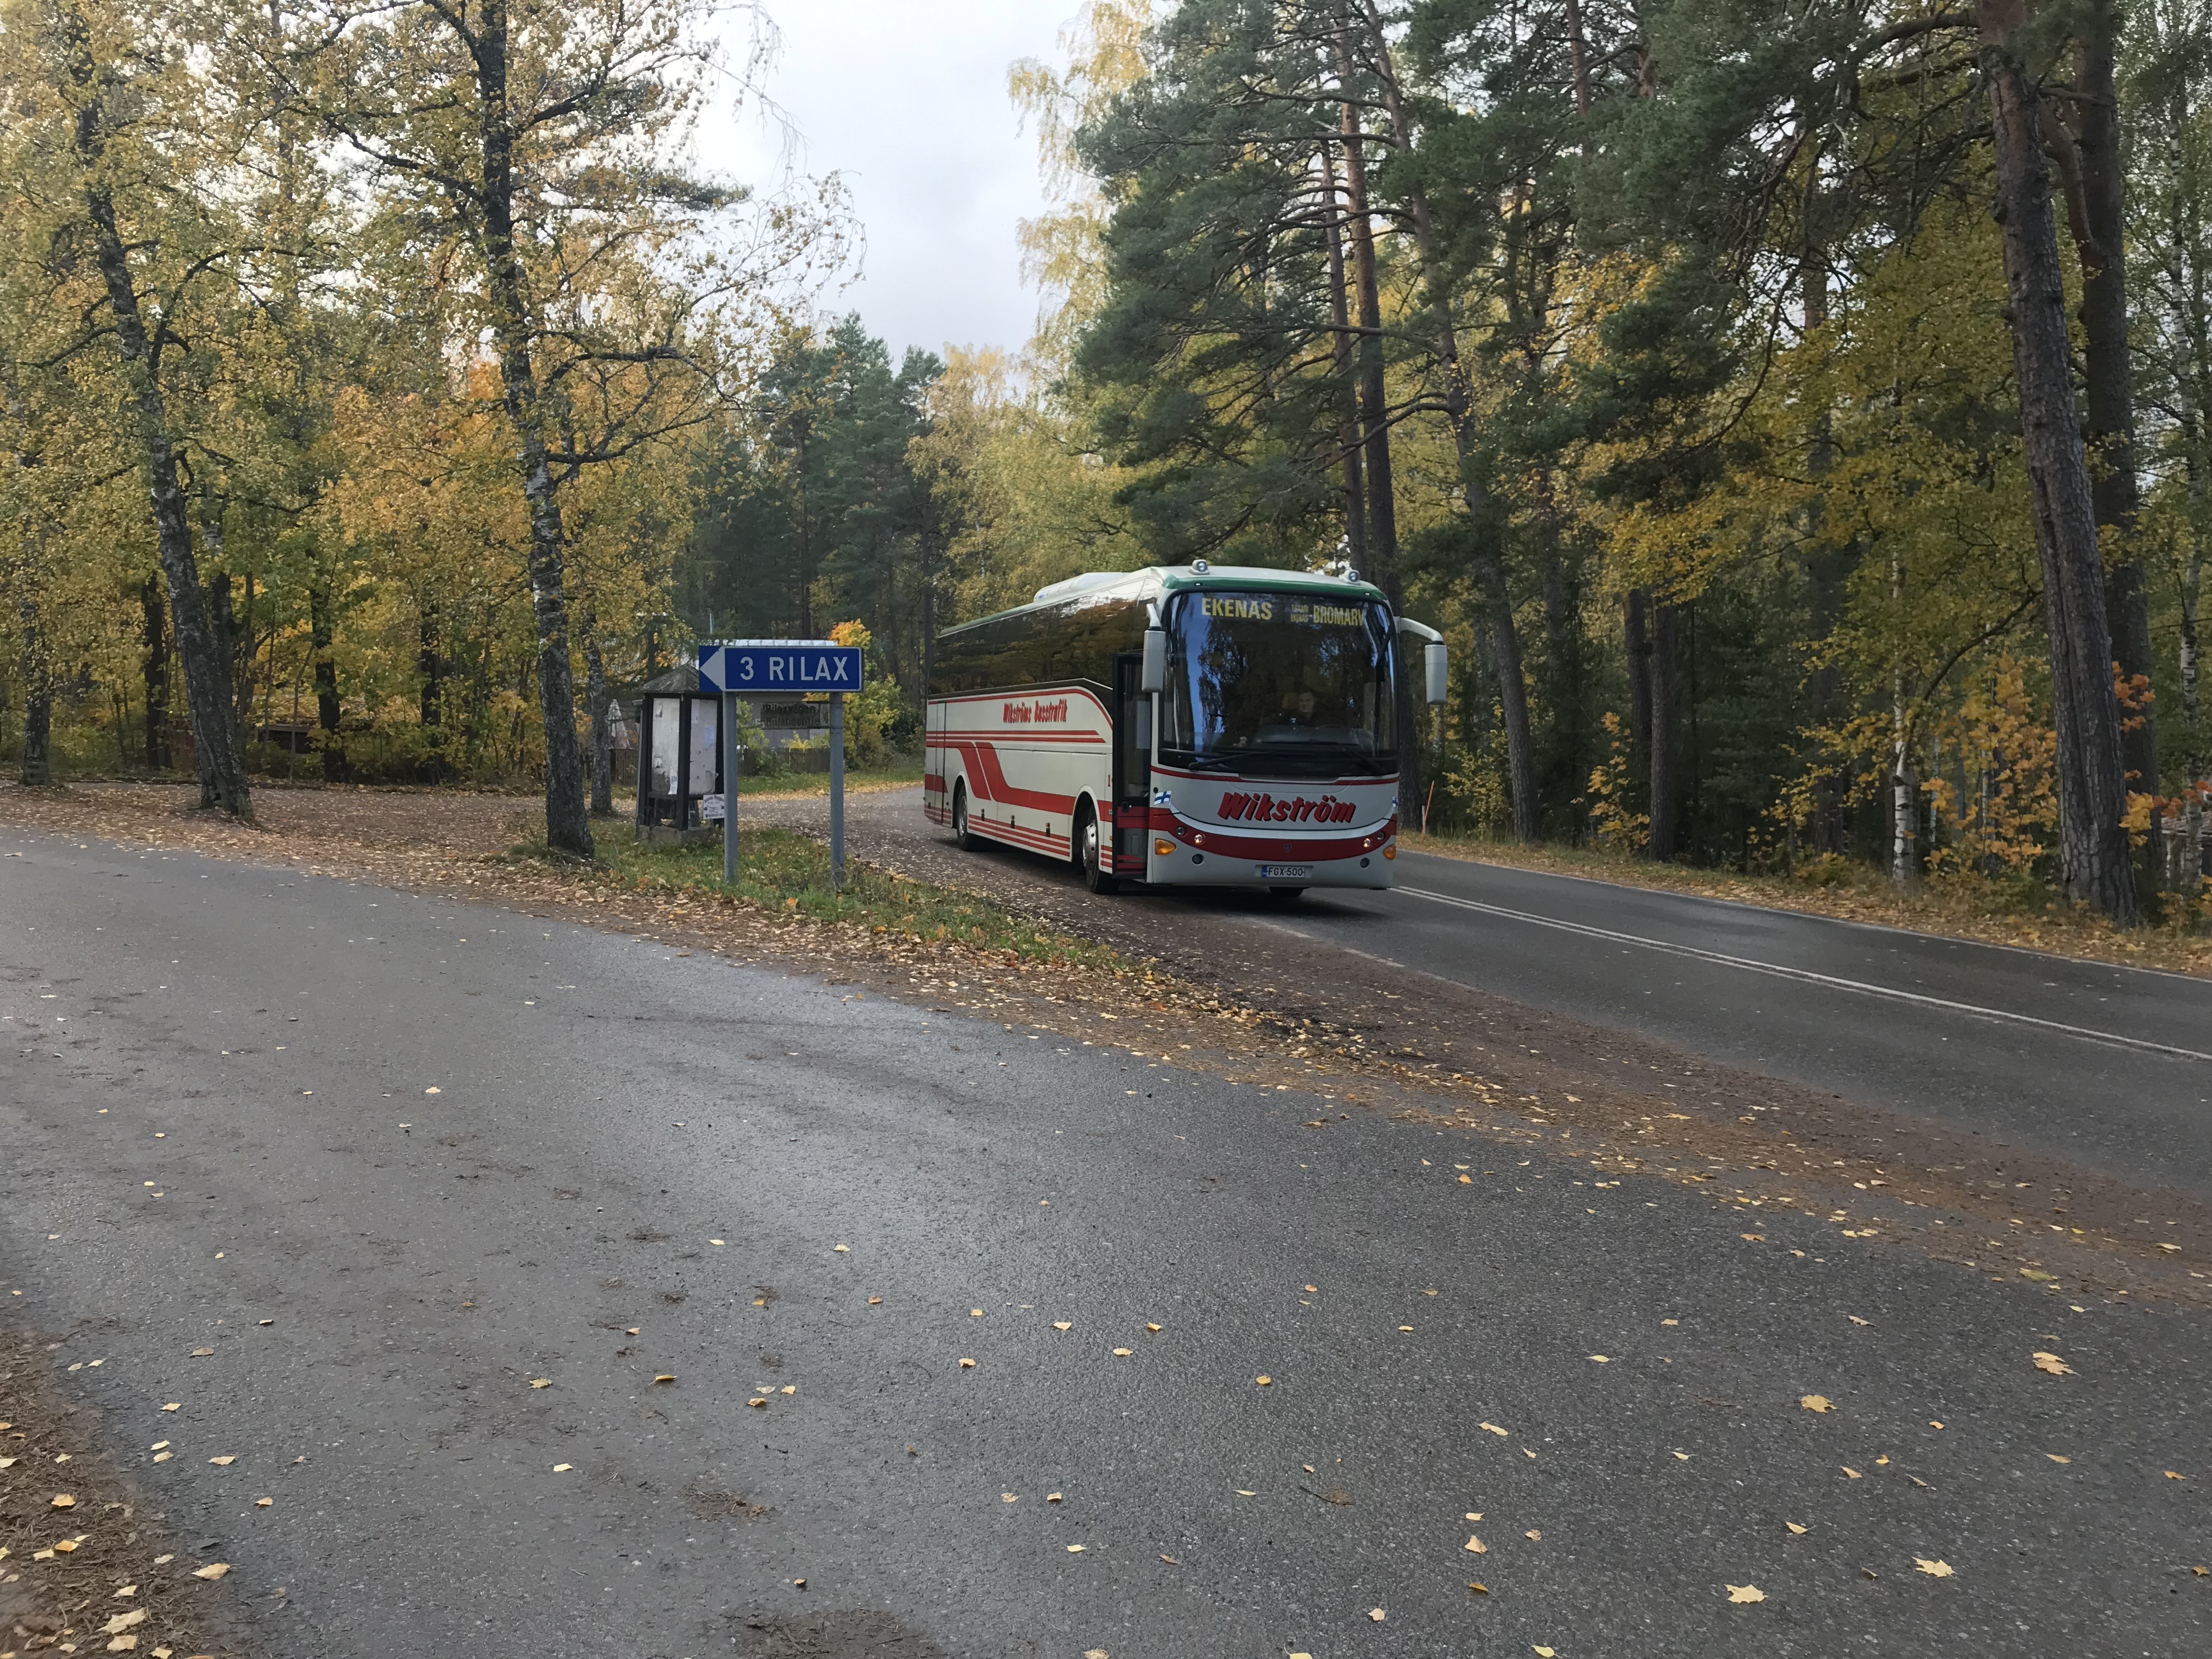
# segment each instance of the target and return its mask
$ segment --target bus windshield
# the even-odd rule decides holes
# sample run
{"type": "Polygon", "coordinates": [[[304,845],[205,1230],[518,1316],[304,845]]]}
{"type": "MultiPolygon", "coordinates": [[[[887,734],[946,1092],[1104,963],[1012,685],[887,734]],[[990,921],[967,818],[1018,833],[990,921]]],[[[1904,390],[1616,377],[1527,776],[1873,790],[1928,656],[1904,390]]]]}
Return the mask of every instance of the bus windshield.
{"type": "Polygon", "coordinates": [[[1363,598],[1342,601],[1292,592],[1208,591],[1182,595],[1173,610],[1162,732],[1164,760],[1257,775],[1307,776],[1385,774],[1395,769],[1395,635],[1387,607],[1363,598]]]}

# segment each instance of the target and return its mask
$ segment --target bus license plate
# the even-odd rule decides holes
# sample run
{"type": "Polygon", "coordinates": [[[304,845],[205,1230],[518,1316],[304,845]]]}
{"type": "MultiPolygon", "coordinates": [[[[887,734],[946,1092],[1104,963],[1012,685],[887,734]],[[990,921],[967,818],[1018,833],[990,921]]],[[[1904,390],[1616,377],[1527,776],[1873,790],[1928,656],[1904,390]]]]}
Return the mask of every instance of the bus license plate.
{"type": "Polygon", "coordinates": [[[1305,864],[1288,865],[1285,864],[1267,865],[1257,866],[1257,876],[1262,879],[1301,879],[1310,878],[1313,873],[1313,866],[1305,864]]]}

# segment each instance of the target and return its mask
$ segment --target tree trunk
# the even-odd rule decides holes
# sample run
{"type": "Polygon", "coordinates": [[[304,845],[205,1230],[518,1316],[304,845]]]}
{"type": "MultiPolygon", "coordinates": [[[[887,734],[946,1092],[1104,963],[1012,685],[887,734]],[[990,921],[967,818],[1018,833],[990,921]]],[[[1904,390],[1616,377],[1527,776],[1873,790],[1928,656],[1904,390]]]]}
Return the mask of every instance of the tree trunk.
{"type": "Polygon", "coordinates": [[[1624,605],[1624,642],[1630,705],[1630,726],[1632,752],[1648,775],[1652,732],[1651,645],[1647,620],[1649,590],[1638,586],[1628,591],[1624,605]]]}
{"type": "Polygon", "coordinates": [[[1332,153],[1327,144],[1322,145],[1321,158],[1329,213],[1327,252],[1335,336],[1332,352],[1340,385],[1340,418],[1339,436],[1344,483],[1346,558],[1353,569],[1364,570],[1367,564],[1367,538],[1357,386],[1352,367],[1354,350],[1341,231],[1346,212],[1339,191],[1332,153]]]}
{"type": "Polygon", "coordinates": [[[2013,48],[2027,17],[2025,0],[1979,0],[1980,65],[1989,101],[2022,428],[2045,592],[2052,679],[2064,891],[2124,926],[2137,920],[2136,884],[2124,820],[2127,807],[2102,572],[2091,483],[2074,406],[2068,322],[2037,86],[2013,48]]]}
{"type": "Polygon", "coordinates": [[[36,595],[26,591],[20,603],[21,629],[21,676],[26,696],[19,779],[25,787],[46,787],[52,782],[51,751],[52,684],[51,653],[36,595]]]}
{"type": "Polygon", "coordinates": [[[146,767],[153,770],[166,769],[173,763],[167,730],[169,714],[170,676],[167,622],[159,577],[149,576],[141,586],[143,650],[142,666],[144,696],[144,756],[146,767]]]}
{"type": "Polygon", "coordinates": [[[514,138],[507,110],[508,27],[507,0],[489,0],[483,11],[474,50],[482,117],[479,137],[483,166],[483,233],[488,271],[493,342],[499,362],[505,407],[518,441],[517,463],[531,521],[528,565],[537,649],[537,678],[544,745],[547,839],[551,848],[584,858],[596,855],[585,799],[582,758],[578,741],[564,581],[564,535],[556,486],[544,441],[541,394],[532,365],[532,319],[516,248],[513,211],[514,138]]]}
{"type": "MultiPolygon", "coordinates": [[[[1501,527],[1489,500],[1488,463],[1474,422],[1464,370],[1459,354],[1449,284],[1437,246],[1425,191],[1417,181],[1408,188],[1407,200],[1431,318],[1448,423],[1454,438],[1462,497],[1468,515],[1468,568],[1483,605],[1505,727],[1515,835],[1519,840],[1534,842],[1540,833],[1536,770],[1521,648],[1504,562],[1501,527]]],[[[1412,154],[1413,132],[1392,64],[1386,31],[1371,0],[1359,0],[1395,144],[1403,154],[1412,154]]],[[[1340,75],[1351,93],[1352,61],[1347,32],[1340,27],[1337,34],[1340,75]]],[[[1386,494],[1386,479],[1376,474],[1370,458],[1370,501],[1386,494]]],[[[1347,172],[1357,147],[1348,145],[1347,172]]],[[[1380,307],[1375,321],[1379,348],[1380,307]]]]}
{"type": "MultiPolygon", "coordinates": [[[[2124,679],[2149,685],[2154,667],[2146,583],[2136,536],[2139,505],[2124,240],[2125,217],[2124,167],[2115,70],[2120,23],[2115,0],[2090,0],[2083,11],[2075,79],[2082,95],[2075,102],[2086,240],[2079,246],[2083,276],[2081,310],[2084,342],[2084,438],[2092,459],[2092,489],[2096,522],[2118,556],[2105,575],[2112,657],[2124,679]]],[[[2123,759],[2131,787],[2141,793],[2160,793],[2154,706],[2148,699],[2122,730],[2123,759]]]]}
{"type": "Polygon", "coordinates": [[[1677,775],[1678,674],[1676,659],[1677,606],[1662,599],[1651,607],[1652,641],[1650,656],[1650,793],[1648,854],[1653,861],[1671,862],[1676,858],[1679,784],[1677,775]]]}
{"type": "MultiPolygon", "coordinates": [[[[1372,219],[1370,212],[1365,150],[1369,140],[1350,98],[1355,74],[1348,38],[1340,28],[1334,42],[1340,87],[1340,127],[1345,139],[1346,182],[1359,335],[1358,402],[1363,442],[1367,575],[1384,593],[1395,614],[1404,612],[1404,598],[1395,511],[1395,492],[1381,307],[1372,219]]],[[[1423,723],[1411,670],[1402,666],[1396,678],[1394,719],[1400,758],[1400,806],[1402,821],[1416,824],[1424,788],[1423,723]]]]}
{"type": "Polygon", "coordinates": [[[330,591],[326,583],[316,582],[308,590],[310,634],[319,728],[322,733],[324,776],[326,782],[343,782],[349,775],[347,757],[338,738],[342,713],[342,702],[332,653],[334,635],[330,591]]]}
{"type": "MultiPolygon", "coordinates": [[[[84,191],[96,257],[114,320],[114,336],[125,374],[130,411],[146,475],[192,730],[204,806],[216,806],[239,817],[251,817],[252,807],[246,765],[230,694],[229,676],[205,611],[185,497],[170,434],[156,343],[147,334],[130,262],[111,197],[104,185],[91,183],[84,191]]],[[[95,101],[80,116],[77,143],[80,159],[89,173],[100,159],[99,106],[95,101]]],[[[87,60],[81,72],[81,83],[88,87],[96,73],[87,60]]]]}
{"type": "Polygon", "coordinates": [[[611,693],[598,641],[595,617],[586,614],[583,627],[584,648],[587,670],[586,700],[591,722],[591,790],[590,811],[595,816],[611,817],[612,769],[610,720],[611,693]]]}

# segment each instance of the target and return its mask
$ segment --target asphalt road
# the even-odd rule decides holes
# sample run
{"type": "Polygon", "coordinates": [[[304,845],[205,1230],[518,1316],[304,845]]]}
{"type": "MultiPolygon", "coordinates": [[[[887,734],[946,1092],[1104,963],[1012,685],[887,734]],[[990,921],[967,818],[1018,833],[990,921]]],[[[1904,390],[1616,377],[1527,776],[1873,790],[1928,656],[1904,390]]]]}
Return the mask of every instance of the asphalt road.
{"type": "Polygon", "coordinates": [[[1061,905],[1085,903],[1094,923],[1119,911],[1141,948],[1146,932],[1169,949],[1232,948],[1257,928],[1288,931],[1605,1027],[1628,1030],[1722,1062],[2001,1139],[2130,1181],[2212,1199],[2212,982],[1746,905],[1409,852],[1396,860],[1397,889],[1382,893],[1311,890],[1293,909],[1277,911],[1249,894],[1134,891],[1094,900],[1069,870],[1011,850],[960,855],[922,816],[918,791],[855,796],[850,811],[858,847],[898,859],[926,858],[937,876],[969,875],[1061,905]]]}
{"type": "Polygon", "coordinates": [[[0,1304],[53,1336],[112,1442],[193,1551],[228,1561],[264,1654],[321,1659],[414,1655],[1383,1656],[2199,1655],[2212,1648],[2207,1329],[2200,1316],[2002,1284],[1769,1210],[1759,1224],[1662,1182],[1586,1184],[1592,1172],[1468,1134],[1354,1113],[1312,1129],[1319,1103],[621,936],[329,879],[0,831],[0,1304]]]}

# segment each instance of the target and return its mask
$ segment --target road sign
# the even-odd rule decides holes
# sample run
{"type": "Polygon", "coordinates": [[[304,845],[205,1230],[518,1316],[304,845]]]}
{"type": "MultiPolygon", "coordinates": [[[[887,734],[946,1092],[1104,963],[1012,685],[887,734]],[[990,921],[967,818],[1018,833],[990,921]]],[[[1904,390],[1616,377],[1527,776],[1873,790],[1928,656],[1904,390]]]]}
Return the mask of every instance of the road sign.
{"type": "Polygon", "coordinates": [[[862,650],[827,641],[750,641],[702,644],[699,648],[698,670],[702,690],[746,695],[775,693],[787,697],[809,692],[858,692],[861,688],[862,650]]]}
{"type": "Polygon", "coordinates": [[[863,651],[825,640],[803,641],[744,640],[701,642],[696,653],[700,690],[721,694],[721,740],[726,793],[721,796],[725,883],[735,886],[738,867],[736,804],[741,759],[736,740],[738,697],[827,692],[830,708],[830,836],[833,886],[841,888],[844,872],[843,728],[844,696],[860,690],[863,651]]]}

